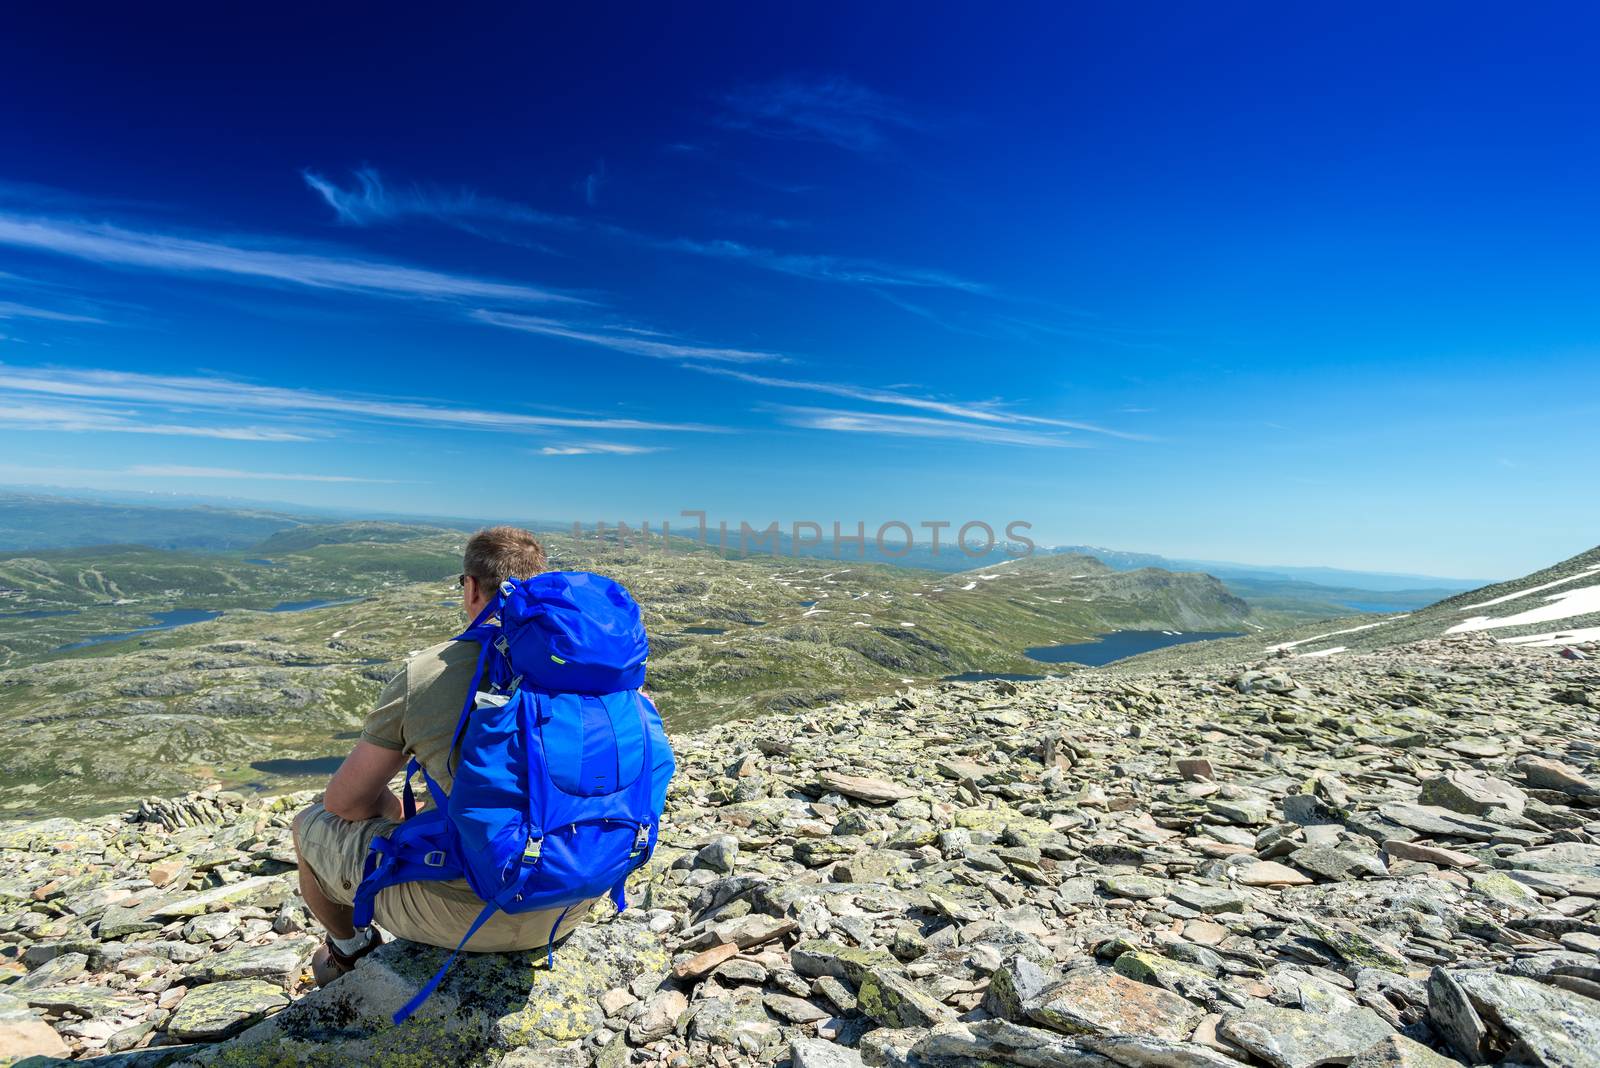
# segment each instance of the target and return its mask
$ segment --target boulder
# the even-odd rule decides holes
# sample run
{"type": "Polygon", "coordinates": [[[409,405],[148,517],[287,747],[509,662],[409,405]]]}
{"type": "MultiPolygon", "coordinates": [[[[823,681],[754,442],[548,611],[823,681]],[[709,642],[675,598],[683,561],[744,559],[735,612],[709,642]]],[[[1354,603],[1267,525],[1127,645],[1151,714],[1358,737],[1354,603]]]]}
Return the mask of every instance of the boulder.
{"type": "MultiPolygon", "coordinates": [[[[404,1025],[394,1026],[390,1017],[423,986],[448,956],[449,951],[402,941],[388,943],[362,960],[357,969],[237,1037],[195,1055],[196,1065],[242,1065],[258,1057],[265,1061],[331,1064],[403,1062],[425,1047],[435,1063],[447,1061],[458,1067],[508,1064],[508,1058],[538,1056],[555,1059],[571,1053],[604,1022],[599,999],[608,991],[667,971],[670,959],[656,936],[638,922],[627,922],[631,913],[609,923],[591,922],[578,927],[557,950],[551,967],[544,952],[462,955],[433,996],[404,1025]]],[[[200,987],[179,1004],[180,1013],[194,999],[234,983],[200,987]]],[[[243,980],[259,993],[282,990],[258,980],[243,980]]]]}
{"type": "Polygon", "coordinates": [[[1338,1013],[1322,1013],[1262,1004],[1226,1013],[1218,1026],[1218,1035],[1277,1068],[1309,1068],[1346,1062],[1392,1033],[1391,1027],[1370,1008],[1354,1007],[1338,1013]]]}
{"type": "Polygon", "coordinates": [[[1062,1033],[1104,1035],[1133,1034],[1173,1040],[1186,1039],[1205,1014],[1202,1008],[1171,992],[1130,979],[1110,969],[1096,967],[1076,969],[1029,1001],[1024,1010],[1028,1020],[1062,1033]]]}

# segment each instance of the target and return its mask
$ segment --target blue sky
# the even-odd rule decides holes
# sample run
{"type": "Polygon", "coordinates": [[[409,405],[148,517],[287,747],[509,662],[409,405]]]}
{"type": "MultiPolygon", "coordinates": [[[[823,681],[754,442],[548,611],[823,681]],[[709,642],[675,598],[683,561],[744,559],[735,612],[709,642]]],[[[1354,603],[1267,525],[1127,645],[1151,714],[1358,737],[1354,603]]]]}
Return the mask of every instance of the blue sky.
{"type": "Polygon", "coordinates": [[[983,14],[894,5],[694,5],[692,10],[467,8],[452,22],[395,7],[162,8],[12,14],[0,49],[0,419],[0,482],[234,496],[381,511],[659,522],[692,508],[761,526],[772,520],[1031,523],[1034,538],[1203,557],[1495,578],[1530,570],[1600,541],[1595,462],[1600,435],[1600,130],[1589,49],[1598,20],[1587,7],[1349,6],[1318,12],[1244,3],[1191,8],[1048,4],[983,14]]]}

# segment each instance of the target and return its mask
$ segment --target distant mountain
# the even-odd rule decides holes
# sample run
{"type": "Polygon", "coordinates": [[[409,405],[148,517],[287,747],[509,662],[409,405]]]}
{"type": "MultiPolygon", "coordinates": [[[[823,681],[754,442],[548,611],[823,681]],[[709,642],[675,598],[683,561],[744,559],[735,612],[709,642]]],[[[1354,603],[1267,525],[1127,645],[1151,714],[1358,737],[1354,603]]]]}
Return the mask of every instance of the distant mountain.
{"type": "Polygon", "coordinates": [[[74,548],[102,544],[139,545],[168,550],[212,551],[247,548],[276,532],[300,525],[304,520],[291,515],[263,510],[220,509],[208,506],[139,504],[8,492],[0,494],[0,551],[74,548]]]}
{"type": "Polygon", "coordinates": [[[1140,665],[1229,662],[1276,655],[1287,658],[1328,657],[1429,639],[1493,641],[1523,647],[1549,647],[1600,642],[1600,546],[1535,573],[1452,596],[1413,612],[1329,620],[1246,637],[1158,651],[1128,662],[1140,665]]]}
{"type": "Polygon", "coordinates": [[[389,522],[368,521],[337,524],[307,525],[277,532],[254,546],[252,550],[264,556],[308,550],[322,546],[362,543],[393,544],[449,533],[441,528],[389,522]]]}
{"type": "MultiPolygon", "coordinates": [[[[1095,559],[1118,572],[1152,567],[1173,572],[1203,572],[1216,576],[1260,611],[1308,618],[1341,615],[1350,611],[1393,612],[1422,607],[1483,583],[1458,579],[1313,567],[1278,567],[1176,558],[1089,546],[1034,547],[998,539],[979,554],[956,544],[957,531],[946,530],[937,549],[928,541],[907,546],[890,530],[881,548],[872,529],[860,544],[825,533],[820,544],[795,543],[789,532],[772,539],[741,538],[737,525],[728,530],[726,545],[721,544],[720,524],[710,524],[704,549],[728,559],[771,557],[824,560],[841,564],[877,564],[947,573],[994,567],[1016,560],[1060,556],[1095,559]]],[[[70,548],[101,544],[137,545],[204,552],[259,548],[262,556],[307,544],[299,538],[342,538],[353,543],[399,540],[405,530],[466,531],[489,521],[462,518],[383,515],[330,517],[326,510],[292,511],[205,503],[196,498],[151,499],[146,495],[83,492],[82,498],[0,490],[0,551],[70,548]],[[295,534],[304,527],[316,527],[316,535],[295,534]]],[[[573,526],[548,520],[516,520],[542,533],[570,533],[573,526]]],[[[695,527],[687,522],[673,527],[676,544],[688,549],[695,527]]],[[[982,530],[969,531],[969,548],[985,541],[982,530]]],[[[596,537],[595,524],[582,524],[583,538],[596,537]]],[[[615,525],[607,523],[607,538],[615,538],[615,525]]]]}
{"type": "Polygon", "coordinates": [[[1452,578],[1402,573],[1351,570],[1316,566],[1257,565],[1234,562],[1180,558],[1079,545],[1050,547],[1049,552],[1092,556],[1119,570],[1131,570],[1142,567],[1157,567],[1168,570],[1199,570],[1225,579],[1242,578],[1264,581],[1295,582],[1337,589],[1387,592],[1443,589],[1457,591],[1478,588],[1490,580],[1452,578]]]}

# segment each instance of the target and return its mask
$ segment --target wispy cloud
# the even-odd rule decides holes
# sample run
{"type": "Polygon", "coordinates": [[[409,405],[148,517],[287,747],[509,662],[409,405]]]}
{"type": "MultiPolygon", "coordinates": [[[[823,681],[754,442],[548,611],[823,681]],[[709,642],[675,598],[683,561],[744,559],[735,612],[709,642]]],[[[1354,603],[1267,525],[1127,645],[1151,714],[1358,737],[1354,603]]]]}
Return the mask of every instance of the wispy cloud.
{"type": "Polygon", "coordinates": [[[984,338],[993,340],[992,334],[955,323],[948,318],[924,306],[904,299],[887,288],[874,288],[873,292],[895,307],[926,320],[943,329],[953,333],[984,338]]]}
{"type": "Polygon", "coordinates": [[[964,420],[1003,425],[1022,425],[1084,431],[1130,440],[1148,440],[1147,436],[1109,429],[1092,423],[1028,415],[1008,410],[992,403],[953,402],[915,396],[894,390],[835,383],[780,378],[726,368],[690,365],[695,370],[765,387],[813,392],[870,403],[917,409],[964,420]]]}
{"type": "Polygon", "coordinates": [[[56,322],[71,323],[100,324],[105,321],[96,317],[35,307],[7,301],[0,301],[0,319],[28,318],[56,322]]]}
{"type": "Polygon", "coordinates": [[[591,208],[598,205],[600,192],[608,179],[607,171],[604,159],[596,160],[594,168],[586,175],[583,184],[583,193],[586,204],[591,208]]]}
{"type": "MultiPolygon", "coordinates": [[[[492,223],[549,228],[567,232],[585,232],[662,251],[740,263],[766,271],[831,283],[884,287],[952,290],[992,296],[992,286],[935,269],[903,266],[867,259],[821,253],[786,253],[731,240],[661,237],[599,220],[592,221],[556,214],[466,190],[442,191],[415,186],[389,187],[377,171],[366,169],[354,173],[354,185],[346,188],[313,171],[302,172],[305,179],[345,224],[369,226],[417,217],[440,221],[494,241],[522,244],[507,232],[509,227],[494,229],[492,223]]],[[[606,175],[603,162],[580,185],[587,202],[594,207],[606,175]]]]}
{"type": "Polygon", "coordinates": [[[551,456],[609,455],[638,455],[663,451],[658,447],[596,442],[579,444],[562,444],[546,446],[537,451],[540,455],[551,456]]]}
{"type": "Polygon", "coordinates": [[[37,431],[115,433],[206,438],[224,440],[260,442],[303,442],[315,440],[312,436],[288,430],[253,426],[217,426],[147,422],[132,413],[113,411],[90,405],[82,405],[68,397],[65,404],[58,401],[48,406],[0,402],[0,422],[12,429],[24,429],[37,431]]]}
{"type": "Polygon", "coordinates": [[[493,300],[520,303],[589,303],[571,295],[541,288],[352,257],[252,245],[135,230],[68,219],[32,217],[0,212],[0,245],[58,254],[110,266],[147,268],[166,272],[208,274],[261,283],[285,283],[314,288],[362,292],[375,295],[446,300],[493,300]]]}
{"type": "Polygon", "coordinates": [[[784,361],[787,357],[771,352],[696,345],[675,341],[653,340],[630,333],[624,334],[607,333],[552,319],[479,309],[471,317],[483,323],[523,332],[562,338],[627,353],[661,359],[684,360],[706,360],[738,363],[784,361]]]}
{"type": "Polygon", "coordinates": [[[657,247],[709,258],[740,262],[766,270],[821,281],[869,286],[956,290],[980,295],[993,293],[991,286],[938,270],[899,266],[863,259],[823,254],[784,253],[727,240],[702,241],[680,238],[663,240],[648,239],[657,247]]]}
{"type": "Polygon", "coordinates": [[[788,79],[762,85],[745,86],[722,97],[723,111],[714,119],[719,125],[770,138],[818,142],[857,152],[869,152],[881,148],[893,131],[920,131],[926,125],[906,111],[898,101],[846,78],[837,76],[813,81],[788,79]]]}
{"type": "Polygon", "coordinates": [[[979,443],[1057,448],[1090,448],[1087,443],[1054,435],[1015,428],[926,417],[860,412],[808,407],[783,407],[778,409],[782,421],[789,425],[806,429],[964,441],[979,443]]]}
{"type": "Polygon", "coordinates": [[[447,406],[408,400],[342,394],[254,384],[220,377],[159,375],[117,371],[52,368],[22,368],[0,364],[0,397],[6,393],[110,401],[192,410],[270,413],[281,417],[351,419],[451,429],[515,432],[543,432],[553,430],[633,431],[714,431],[719,428],[695,424],[658,422],[624,418],[561,416],[447,406]]]}
{"type": "Polygon", "coordinates": [[[295,481],[299,482],[397,484],[404,480],[382,479],[312,473],[288,473],[255,471],[226,468],[175,465],[135,465],[125,472],[133,477],[214,479],[231,481],[238,480],[295,481]]]}
{"type": "Polygon", "coordinates": [[[496,220],[564,230],[578,229],[585,224],[574,217],[537,210],[526,205],[481,194],[469,189],[445,190],[417,185],[389,186],[375,168],[363,168],[353,173],[353,185],[346,188],[330,178],[309,169],[302,171],[302,178],[334,211],[339,221],[350,225],[367,226],[415,216],[456,224],[464,220],[496,220]]]}

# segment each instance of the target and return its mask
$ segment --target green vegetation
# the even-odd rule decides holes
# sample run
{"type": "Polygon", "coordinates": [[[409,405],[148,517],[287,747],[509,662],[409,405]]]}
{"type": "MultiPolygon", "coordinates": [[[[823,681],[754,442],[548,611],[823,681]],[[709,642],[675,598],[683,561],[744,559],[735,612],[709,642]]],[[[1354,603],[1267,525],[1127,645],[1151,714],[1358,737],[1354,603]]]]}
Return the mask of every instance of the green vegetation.
{"type": "MultiPolygon", "coordinates": [[[[131,546],[21,553],[0,558],[0,708],[9,745],[0,756],[0,811],[50,810],[102,811],[141,794],[178,792],[210,777],[235,785],[296,783],[251,767],[263,761],[313,760],[343,753],[380,687],[410,653],[451,636],[463,625],[455,582],[465,535],[443,528],[365,523],[299,527],[245,550],[201,555],[131,546]],[[152,624],[152,613],[181,608],[223,611],[221,618],[75,649],[61,646],[152,624]],[[266,612],[276,604],[315,599],[350,601],[296,612],[266,612]]],[[[1239,630],[1256,615],[1213,577],[1160,571],[1115,572],[1085,557],[1041,557],[952,574],[859,563],[764,557],[732,561],[676,539],[668,552],[553,534],[545,538],[554,567],[597,569],[625,583],[642,603],[653,640],[649,684],[674,731],[761,711],[805,707],[966,672],[1031,673],[1060,670],[1024,658],[1025,647],[1082,640],[1115,629],[1239,630]]],[[[302,783],[326,773],[308,768],[302,783]]]]}

